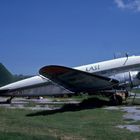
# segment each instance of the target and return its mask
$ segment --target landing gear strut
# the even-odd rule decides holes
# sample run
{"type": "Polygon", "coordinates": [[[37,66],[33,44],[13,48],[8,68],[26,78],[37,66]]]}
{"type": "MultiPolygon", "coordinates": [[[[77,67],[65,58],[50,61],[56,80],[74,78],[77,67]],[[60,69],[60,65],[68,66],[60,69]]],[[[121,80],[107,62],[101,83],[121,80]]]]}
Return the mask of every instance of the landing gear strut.
{"type": "Polygon", "coordinates": [[[12,96],[8,99],[7,99],[6,103],[11,104],[11,100],[15,97],[13,96],[12,96]]]}
{"type": "Polygon", "coordinates": [[[129,94],[127,90],[122,90],[124,91],[115,91],[113,95],[110,96],[110,104],[113,105],[121,105],[123,101],[126,101],[128,97],[129,94]]]}

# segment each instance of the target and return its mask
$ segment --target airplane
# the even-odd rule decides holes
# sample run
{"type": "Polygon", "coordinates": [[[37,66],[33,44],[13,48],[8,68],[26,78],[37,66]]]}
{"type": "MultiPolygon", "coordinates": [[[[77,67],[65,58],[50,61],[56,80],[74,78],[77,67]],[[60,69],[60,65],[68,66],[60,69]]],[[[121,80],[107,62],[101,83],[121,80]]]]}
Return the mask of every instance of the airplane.
{"type": "Polygon", "coordinates": [[[72,68],[63,66],[55,65],[49,65],[41,68],[38,75],[22,80],[8,84],[4,86],[0,87],[0,96],[10,96],[10,99],[7,100],[8,103],[11,103],[11,101],[14,97],[29,96],[52,96],[62,94],[74,95],[80,93],[87,93],[90,95],[101,94],[109,97],[111,102],[116,105],[121,104],[122,104],[123,98],[127,98],[130,90],[140,85],[140,56],[130,56],[126,55],[126,57],[118,58],[101,62],[76,67],[72,68]]]}

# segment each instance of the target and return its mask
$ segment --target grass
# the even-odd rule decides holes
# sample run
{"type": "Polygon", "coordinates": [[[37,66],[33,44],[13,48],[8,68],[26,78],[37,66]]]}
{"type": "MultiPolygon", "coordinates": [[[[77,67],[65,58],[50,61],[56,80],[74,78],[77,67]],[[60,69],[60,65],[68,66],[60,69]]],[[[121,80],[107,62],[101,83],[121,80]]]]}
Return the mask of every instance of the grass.
{"type": "MultiPolygon", "coordinates": [[[[140,125],[140,121],[136,122],[129,120],[124,120],[123,118],[124,112],[117,110],[105,110],[102,106],[107,105],[105,100],[104,104],[99,107],[97,103],[97,108],[92,107],[88,106],[87,101],[91,105],[89,102],[93,102],[96,100],[84,100],[84,104],[80,104],[80,106],[72,105],[65,105],[62,109],[58,109],[54,111],[49,110],[43,111],[34,111],[22,109],[11,109],[0,107],[0,140],[109,140],[107,139],[114,140],[140,140],[140,133],[131,132],[125,129],[120,129],[115,126],[120,125],[131,124],[135,124],[140,125]]],[[[136,106],[140,104],[140,99],[136,99],[135,102],[136,106]]],[[[132,99],[128,99],[128,105],[131,105],[132,99]]],[[[34,106],[34,104],[30,103],[29,106],[34,106]]],[[[76,99],[81,100],[78,96],[76,99]]],[[[84,98],[86,97],[82,97],[82,99],[84,98]]]]}
{"type": "Polygon", "coordinates": [[[132,92],[137,93],[139,93],[140,95],[140,89],[138,87],[137,89],[133,89],[132,92]]]}
{"type": "Polygon", "coordinates": [[[116,140],[139,140],[140,138],[140,133],[131,133],[130,131],[123,129],[116,128],[116,125],[126,124],[126,123],[123,119],[122,114],[123,116],[123,112],[119,111],[112,111],[106,110],[102,108],[91,109],[87,109],[76,111],[62,111],[64,112],[58,111],[54,112],[50,111],[34,111],[19,109],[12,109],[0,108],[0,140],[105,140],[109,139],[116,140]]]}

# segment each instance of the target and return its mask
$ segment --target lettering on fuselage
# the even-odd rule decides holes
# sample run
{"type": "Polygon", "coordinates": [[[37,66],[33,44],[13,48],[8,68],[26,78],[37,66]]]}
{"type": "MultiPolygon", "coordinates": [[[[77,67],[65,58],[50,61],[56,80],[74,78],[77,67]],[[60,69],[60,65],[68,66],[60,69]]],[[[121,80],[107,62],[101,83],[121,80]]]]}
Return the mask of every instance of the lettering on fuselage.
{"type": "Polygon", "coordinates": [[[86,72],[91,72],[95,71],[100,70],[100,65],[93,65],[95,66],[86,67],[86,72]]]}

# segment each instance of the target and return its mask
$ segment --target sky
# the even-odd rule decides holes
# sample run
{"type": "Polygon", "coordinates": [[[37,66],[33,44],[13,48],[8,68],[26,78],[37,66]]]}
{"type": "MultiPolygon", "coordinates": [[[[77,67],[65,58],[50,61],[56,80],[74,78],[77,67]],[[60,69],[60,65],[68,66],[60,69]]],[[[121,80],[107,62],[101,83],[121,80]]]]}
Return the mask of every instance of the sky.
{"type": "Polygon", "coordinates": [[[113,59],[114,54],[118,55],[128,53],[131,55],[136,55],[140,54],[140,0],[0,0],[0,62],[4,64],[13,74],[18,74],[33,75],[38,74],[38,70],[42,67],[46,65],[61,65],[71,67],[98,62],[104,60],[113,59]]]}

